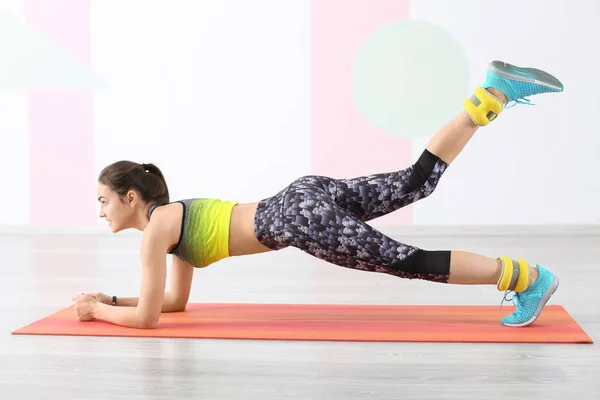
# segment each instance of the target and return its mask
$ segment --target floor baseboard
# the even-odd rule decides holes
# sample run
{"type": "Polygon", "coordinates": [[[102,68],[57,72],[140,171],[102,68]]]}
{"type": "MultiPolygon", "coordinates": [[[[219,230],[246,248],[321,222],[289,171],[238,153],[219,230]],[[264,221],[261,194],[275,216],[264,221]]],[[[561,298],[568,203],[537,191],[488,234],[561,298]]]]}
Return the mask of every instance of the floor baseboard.
{"type": "MultiPolygon", "coordinates": [[[[539,236],[600,236],[600,225],[467,225],[404,225],[372,225],[389,236],[397,237],[408,236],[539,236]]],[[[112,232],[105,227],[70,227],[66,228],[50,227],[18,226],[0,226],[0,236],[115,236],[112,232]]],[[[118,233],[116,236],[140,236],[141,232],[134,230],[127,230],[118,233]]]]}

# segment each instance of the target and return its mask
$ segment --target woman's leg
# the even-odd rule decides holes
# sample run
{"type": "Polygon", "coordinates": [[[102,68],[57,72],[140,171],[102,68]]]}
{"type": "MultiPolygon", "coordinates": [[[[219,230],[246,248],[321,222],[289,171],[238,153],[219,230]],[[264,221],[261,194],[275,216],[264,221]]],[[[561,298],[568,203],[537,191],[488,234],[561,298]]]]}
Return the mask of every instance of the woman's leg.
{"type": "MultiPolygon", "coordinates": [[[[435,189],[441,177],[449,165],[460,153],[479,128],[469,116],[467,112],[463,110],[453,119],[444,126],[432,137],[416,163],[405,169],[388,173],[382,173],[347,179],[335,179],[324,176],[307,176],[302,178],[309,184],[318,184],[331,194],[333,200],[350,214],[363,221],[369,221],[385,215],[429,196],[435,189]]],[[[496,89],[490,88],[489,92],[505,103],[507,99],[505,95],[496,89]]]]}
{"type": "Polygon", "coordinates": [[[560,92],[564,88],[556,78],[541,70],[518,67],[494,60],[490,65],[486,81],[465,104],[465,111],[444,127],[432,138],[422,156],[413,169],[399,174],[399,178],[386,174],[343,181],[348,191],[341,196],[337,180],[323,181],[311,176],[297,180],[273,198],[262,201],[257,212],[256,227],[257,236],[262,243],[273,249],[293,246],[324,260],[346,267],[386,273],[407,278],[417,278],[456,284],[496,284],[499,290],[514,291],[517,310],[502,320],[503,324],[511,326],[527,326],[536,320],[545,304],[558,286],[558,279],[549,271],[540,265],[530,268],[526,261],[501,257],[497,259],[462,251],[427,251],[395,241],[363,222],[384,214],[425,196],[431,192],[447,165],[453,161],[479,127],[492,122],[504,108],[505,101],[521,103],[525,97],[548,92],[560,92]],[[424,182],[419,185],[414,184],[417,178],[424,182]]]}
{"type": "Polygon", "coordinates": [[[276,250],[292,246],[323,260],[343,267],[388,274],[409,279],[418,279],[451,284],[464,284],[497,285],[499,290],[516,291],[517,311],[501,320],[503,324],[513,326],[525,326],[534,322],[546,302],[558,285],[558,281],[549,271],[538,265],[535,273],[540,275],[535,284],[528,264],[522,260],[513,261],[506,257],[496,259],[470,252],[441,250],[425,250],[399,242],[383,234],[365,222],[354,217],[332,200],[330,194],[318,185],[312,185],[299,178],[276,196],[261,201],[257,211],[255,225],[257,238],[267,247],[276,250]]]}
{"type": "Polygon", "coordinates": [[[496,285],[500,277],[502,269],[502,265],[501,260],[466,251],[452,250],[451,255],[450,271],[448,283],[453,284],[473,285],[480,284],[485,284],[496,285]]]}
{"type": "MultiPolygon", "coordinates": [[[[448,164],[451,164],[464,148],[480,127],[471,118],[466,110],[462,110],[457,116],[438,131],[430,140],[426,147],[427,150],[434,154],[448,164]]],[[[503,106],[507,103],[508,99],[506,95],[499,90],[492,88],[488,88],[487,91],[500,100],[503,106]]]]}
{"type": "Polygon", "coordinates": [[[318,184],[312,184],[301,178],[292,183],[289,187],[272,198],[264,201],[259,207],[256,220],[257,236],[261,242],[273,249],[280,249],[289,246],[293,246],[328,262],[344,267],[388,274],[409,279],[420,279],[452,284],[478,284],[497,285],[502,272],[502,261],[474,253],[455,250],[429,251],[399,242],[385,235],[365,222],[351,215],[347,211],[332,200],[330,195],[318,184]]]}
{"type": "Polygon", "coordinates": [[[289,246],[293,246],[334,264],[350,268],[386,273],[406,278],[417,278],[452,284],[497,284],[502,268],[501,260],[463,251],[427,251],[395,241],[349,213],[342,207],[333,201],[330,195],[319,183],[312,183],[301,177],[274,196],[261,201],[256,211],[254,223],[255,234],[260,243],[273,250],[279,250],[289,246]]]}
{"type": "Polygon", "coordinates": [[[396,241],[380,232],[365,222],[354,217],[332,200],[330,195],[320,185],[311,184],[303,179],[298,179],[283,192],[259,205],[259,212],[257,216],[257,237],[267,246],[276,249],[293,246],[318,258],[343,267],[387,274],[410,279],[420,279],[447,283],[449,275],[450,251],[427,251],[396,241]]]}

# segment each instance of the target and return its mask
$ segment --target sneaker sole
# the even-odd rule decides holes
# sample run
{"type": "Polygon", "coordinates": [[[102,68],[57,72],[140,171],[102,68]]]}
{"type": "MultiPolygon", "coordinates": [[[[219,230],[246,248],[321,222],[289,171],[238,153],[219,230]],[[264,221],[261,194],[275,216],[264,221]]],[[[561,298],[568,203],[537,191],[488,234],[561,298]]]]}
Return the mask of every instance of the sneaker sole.
{"type": "Polygon", "coordinates": [[[489,70],[499,76],[512,80],[531,83],[551,88],[562,92],[564,88],[562,83],[554,76],[544,71],[538,69],[518,67],[501,61],[492,61],[489,66],[489,70]]]}
{"type": "Polygon", "coordinates": [[[502,323],[506,326],[517,327],[522,327],[530,325],[534,323],[538,318],[547,302],[557,289],[559,285],[559,281],[557,277],[554,277],[553,280],[544,294],[540,303],[536,311],[531,319],[523,323],[519,324],[510,324],[502,323]]]}

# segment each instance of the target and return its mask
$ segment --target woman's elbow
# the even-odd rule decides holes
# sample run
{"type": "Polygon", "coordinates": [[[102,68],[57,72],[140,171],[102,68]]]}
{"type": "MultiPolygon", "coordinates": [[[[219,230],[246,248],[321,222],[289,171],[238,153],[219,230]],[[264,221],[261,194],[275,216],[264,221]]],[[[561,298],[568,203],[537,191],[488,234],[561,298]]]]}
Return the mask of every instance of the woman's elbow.
{"type": "Polygon", "coordinates": [[[168,303],[164,305],[163,310],[163,312],[180,312],[185,311],[187,304],[187,299],[174,299],[168,303]]]}
{"type": "Polygon", "coordinates": [[[139,324],[138,323],[138,328],[141,329],[155,329],[157,325],[157,322],[149,321],[144,321],[139,324]]]}
{"type": "Polygon", "coordinates": [[[159,321],[159,317],[144,317],[139,320],[137,326],[138,324],[138,328],[143,329],[155,329],[157,326],[159,321]]]}

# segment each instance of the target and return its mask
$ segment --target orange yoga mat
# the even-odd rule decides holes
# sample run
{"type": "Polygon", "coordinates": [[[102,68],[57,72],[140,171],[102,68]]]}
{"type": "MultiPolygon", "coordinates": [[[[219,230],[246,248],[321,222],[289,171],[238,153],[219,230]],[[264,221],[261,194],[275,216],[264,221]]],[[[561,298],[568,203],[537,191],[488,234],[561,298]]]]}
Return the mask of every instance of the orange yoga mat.
{"type": "Polygon", "coordinates": [[[501,311],[499,306],[345,305],[214,303],[190,303],[185,312],[163,313],[157,328],[148,330],[121,327],[101,321],[79,322],[72,307],[67,308],[15,331],[14,334],[142,337],[283,340],[354,341],[390,342],[458,342],[563,343],[593,343],[591,339],[562,307],[557,305],[546,306],[542,314],[535,324],[524,328],[505,327],[500,324],[500,319],[514,310],[514,306],[505,306],[501,311]]]}

